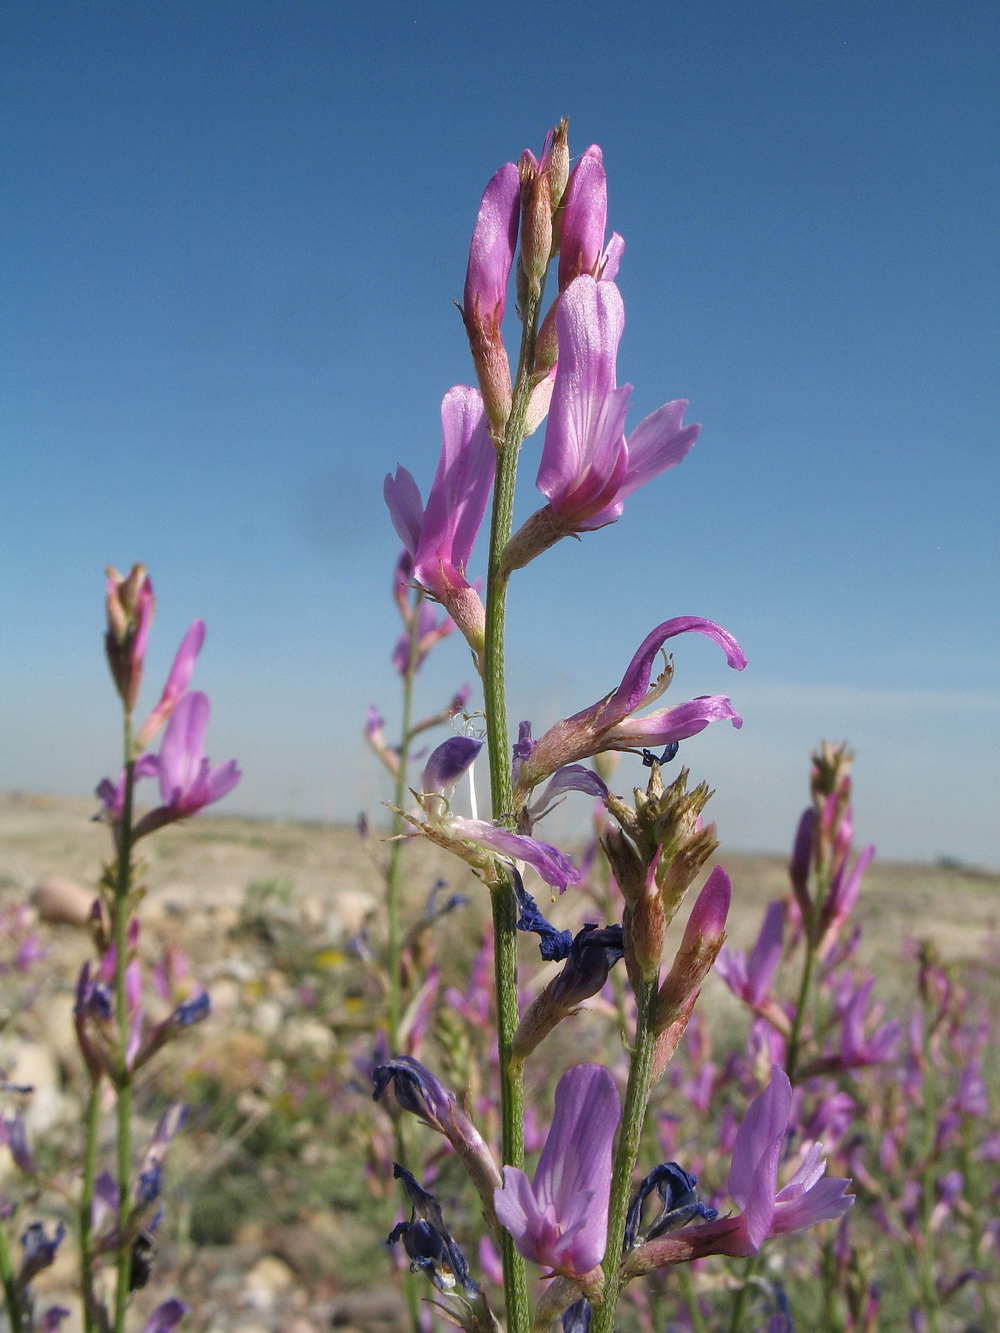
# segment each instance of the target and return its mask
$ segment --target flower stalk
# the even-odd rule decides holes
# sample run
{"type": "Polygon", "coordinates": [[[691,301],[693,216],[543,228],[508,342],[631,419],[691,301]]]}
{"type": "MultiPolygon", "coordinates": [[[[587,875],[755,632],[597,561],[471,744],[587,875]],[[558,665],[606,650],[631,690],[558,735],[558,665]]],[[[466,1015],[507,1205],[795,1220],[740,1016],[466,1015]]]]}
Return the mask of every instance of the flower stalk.
{"type": "Polygon", "coordinates": [[[658,976],[640,979],[636,990],[637,1023],[624,1107],[613,1166],[608,1227],[608,1239],[604,1262],[604,1295],[602,1303],[594,1309],[591,1333],[613,1333],[616,1307],[623,1284],[621,1276],[621,1261],[629,1202],[650,1090],[656,1039],[656,1015],[658,996],[658,976]]]}
{"type": "MultiPolygon", "coordinates": [[[[511,410],[497,448],[497,468],[492,507],[487,584],[485,642],[483,656],[483,682],[493,817],[499,824],[512,825],[511,754],[505,692],[505,624],[508,575],[501,568],[501,556],[511,535],[518,455],[524,437],[541,292],[540,284],[537,292],[529,292],[525,306],[520,352],[511,410]]],[[[494,938],[503,1163],[522,1169],[524,1160],[524,1097],[521,1070],[512,1060],[513,1040],[519,1022],[517,972],[517,904],[512,878],[505,872],[491,890],[494,938]]],[[[508,1332],[528,1333],[530,1326],[524,1258],[517,1253],[510,1235],[504,1231],[501,1238],[508,1332]]]]}

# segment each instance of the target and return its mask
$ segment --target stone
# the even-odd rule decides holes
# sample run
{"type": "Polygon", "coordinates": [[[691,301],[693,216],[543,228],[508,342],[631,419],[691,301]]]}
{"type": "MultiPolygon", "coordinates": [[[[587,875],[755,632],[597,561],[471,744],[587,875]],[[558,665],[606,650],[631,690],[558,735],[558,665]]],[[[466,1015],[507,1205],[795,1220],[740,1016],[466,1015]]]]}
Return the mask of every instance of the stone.
{"type": "Polygon", "coordinates": [[[369,893],[359,890],[344,889],[334,894],[332,902],[333,911],[348,936],[353,936],[362,930],[369,918],[376,910],[376,899],[369,893]]]}
{"type": "Polygon", "coordinates": [[[24,1041],[15,1047],[13,1059],[7,1069],[7,1081],[11,1084],[33,1088],[25,1113],[25,1120],[30,1136],[41,1136],[54,1127],[62,1118],[66,1101],[60,1089],[60,1075],[53,1052],[44,1044],[24,1041]]]}
{"type": "Polygon", "coordinates": [[[288,1290],[295,1283],[295,1276],[289,1265],[275,1255],[267,1254],[258,1259],[246,1275],[244,1285],[244,1303],[260,1311],[269,1310],[275,1303],[279,1295],[288,1290]]]}
{"type": "Polygon", "coordinates": [[[51,924],[66,924],[80,927],[88,924],[93,903],[97,893],[68,878],[60,876],[48,876],[40,881],[32,892],[32,900],[38,911],[40,919],[51,924]]]}

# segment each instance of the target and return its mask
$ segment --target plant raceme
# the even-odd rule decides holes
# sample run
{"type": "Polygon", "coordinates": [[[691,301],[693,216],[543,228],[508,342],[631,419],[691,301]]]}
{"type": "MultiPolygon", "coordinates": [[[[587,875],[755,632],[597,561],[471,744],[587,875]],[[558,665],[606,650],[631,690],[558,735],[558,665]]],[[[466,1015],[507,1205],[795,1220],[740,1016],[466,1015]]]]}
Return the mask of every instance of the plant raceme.
{"type": "MultiPolygon", "coordinates": [[[[499,1146],[473,1124],[476,1106],[466,1106],[406,1050],[393,1050],[375,1068],[376,1098],[394,1085],[396,1105],[444,1136],[475,1182],[488,1225],[499,1242],[508,1333],[527,1333],[562,1316],[564,1329],[611,1333],[621,1290],[636,1276],[705,1255],[753,1256],[769,1238],[843,1216],[851,1201],[844,1178],[827,1179],[818,1141],[779,1187],[793,1098],[792,1080],[777,1066],[734,1139],[728,1191],[737,1210],[721,1215],[698,1198],[695,1177],[676,1161],[654,1167],[632,1199],[650,1093],[675,1054],[724,939],[733,885],[721,866],[707,874],[671,956],[666,951],[671,923],[718,845],[715,826],[701,818],[711,790],[682,770],[668,786],[660,773],[681,746],[714,722],[743,723],[728,696],[705,696],[651,710],[672,682],[669,657],[654,679],[654,666],[669,640],[691,632],[713,640],[737,672],[747,661],[733,634],[708,619],[689,615],[663,620],[644,638],[616,687],[593,703],[549,724],[536,741],[527,721],[512,739],[507,722],[505,668],[506,593],[511,578],[564,536],[587,537],[624,516],[630,495],[684,461],[701,427],[683,422],[687,401],[674,398],[625,431],[632,385],[617,383],[625,304],[616,283],[625,242],[608,228],[607,178],[601,149],[592,144],[572,166],[565,120],[548,135],[539,157],[529,150],[494,173],[484,192],[470,245],[462,312],[478,387],[452,387],[442,403],[442,449],[425,505],[414,477],[402,466],[385,479],[384,496],[406,554],[401,608],[417,597],[395,657],[411,678],[421,650],[454,623],[470,647],[483,686],[485,735],[455,734],[432,750],[411,795],[400,750],[387,744],[380,711],[371,711],[365,733],[396,781],[395,830],[418,834],[462,859],[489,888],[493,913],[494,998],[453,989],[455,1012],[482,1034],[496,1015],[493,1099],[481,1094],[479,1109],[497,1120],[499,1146]],[[577,1062],[557,1082],[550,1128],[533,1174],[524,1169],[537,1120],[524,1098],[538,1047],[588,1003],[614,994],[630,1057],[614,1070],[577,1062]],[[569,930],[550,924],[523,878],[531,872],[570,899],[596,872],[538,836],[538,826],[564,798],[577,792],[600,804],[596,855],[603,860],[607,918],[569,930]],[[518,454],[523,441],[545,422],[536,483],[546,502],[512,534],[518,454]],[[523,995],[518,979],[517,930],[536,934],[543,959],[558,970],[523,995]],[[650,777],[628,800],[610,790],[611,756],[639,755],[650,777]],[[481,586],[473,581],[477,535],[491,504],[490,539],[481,586]],[[474,775],[478,763],[489,763],[491,818],[478,812],[474,775]],[[513,276],[520,329],[516,361],[505,343],[513,276]],[[548,1281],[532,1313],[525,1260],[548,1281]],[[557,294],[545,313],[543,288],[551,265],[557,269],[557,294]],[[443,605],[446,622],[425,615],[422,599],[443,605]],[[654,1193],[661,1211],[649,1222],[643,1216],[654,1193]]],[[[471,1332],[496,1327],[496,1317],[432,1194],[402,1160],[396,1166],[412,1215],[393,1232],[410,1257],[410,1269],[431,1277],[452,1320],[471,1332]]],[[[774,914],[750,959],[728,955],[727,980],[760,1014],[781,1013],[779,1039],[792,1038],[792,1021],[769,992],[781,945],[781,924],[774,914]]],[[[838,848],[837,893],[813,923],[817,947],[830,947],[857,889],[835,826],[844,805],[836,798],[817,835],[838,848]]],[[[864,1037],[865,993],[846,999],[849,1058],[884,1048],[886,1034],[864,1037]]],[[[449,1026],[449,1059],[461,1047],[449,1026]]],[[[410,1152],[398,1127],[397,1150],[410,1152]]]]}

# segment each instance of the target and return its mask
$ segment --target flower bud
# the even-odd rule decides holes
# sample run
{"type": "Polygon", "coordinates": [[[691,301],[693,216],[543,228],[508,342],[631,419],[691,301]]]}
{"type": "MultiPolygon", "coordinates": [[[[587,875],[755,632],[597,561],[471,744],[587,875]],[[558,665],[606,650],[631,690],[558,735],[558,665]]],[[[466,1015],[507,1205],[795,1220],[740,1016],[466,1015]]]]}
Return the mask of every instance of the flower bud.
{"type": "Polygon", "coordinates": [[[521,184],[521,238],[520,261],[528,283],[528,294],[537,296],[549,261],[552,244],[552,211],[550,181],[547,173],[537,169],[532,160],[528,161],[529,154],[524,154],[519,164],[521,184]]]}
{"type": "Polygon", "coordinates": [[[679,1016],[687,999],[698,989],[714,962],[726,938],[725,928],[731,899],[731,886],[728,874],[718,865],[712,872],[694,904],[679,948],[670,971],[662,984],[658,998],[656,1025],[658,1031],[664,1031],[679,1016]]]}
{"type": "Polygon", "coordinates": [[[504,425],[511,409],[511,385],[509,364],[500,329],[505,309],[507,287],[516,244],[521,188],[517,165],[508,162],[492,177],[484,193],[470,248],[462,311],[487,416],[492,427],[497,430],[504,425]]]}
{"type": "Polygon", "coordinates": [[[132,712],[139,693],[147,638],[155,607],[155,597],[145,566],[136,563],[125,578],[112,566],[106,569],[106,593],[107,629],[105,640],[106,652],[113,680],[128,712],[132,712]]]}
{"type": "Polygon", "coordinates": [[[552,138],[548,151],[543,158],[543,165],[548,175],[552,209],[556,210],[561,204],[569,176],[568,118],[564,117],[552,131],[552,138]]]}

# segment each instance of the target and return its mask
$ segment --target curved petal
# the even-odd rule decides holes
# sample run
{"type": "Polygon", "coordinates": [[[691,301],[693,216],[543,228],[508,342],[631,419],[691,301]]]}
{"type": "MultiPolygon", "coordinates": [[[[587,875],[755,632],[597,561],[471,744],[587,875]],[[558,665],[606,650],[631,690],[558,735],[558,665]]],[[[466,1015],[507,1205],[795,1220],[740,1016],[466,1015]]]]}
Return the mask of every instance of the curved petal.
{"type": "Polygon", "coordinates": [[[218,765],[208,774],[207,783],[206,804],[213,803],[221,799],[238,784],[242,776],[242,772],[238,765],[237,761],[234,759],[218,765]]]}
{"type": "Polygon", "coordinates": [[[179,794],[188,791],[197,778],[203,756],[203,746],[210,713],[210,703],[206,694],[196,691],[188,691],[178,701],[165,731],[159,755],[158,774],[161,797],[166,805],[173,803],[179,794]]]}
{"type": "Polygon", "coordinates": [[[563,291],[578,275],[594,273],[602,253],[607,217],[607,182],[600,146],[591,145],[580,158],[571,175],[565,192],[558,272],[558,288],[563,291]]]}
{"type": "Polygon", "coordinates": [[[654,660],[661,647],[669,639],[686,632],[698,632],[710,638],[724,650],[729,667],[741,671],[746,665],[746,658],[734,637],[719,625],[699,617],[684,616],[673,618],[657,626],[645,639],[633,657],[618,688],[602,706],[596,720],[601,725],[610,725],[631,713],[641,705],[648,688],[654,660]]]}
{"type": "Polygon", "coordinates": [[[533,866],[546,882],[562,891],[570,884],[579,882],[583,875],[563,853],[550,844],[497,827],[484,821],[457,817],[450,820],[449,827],[459,837],[474,842],[511,859],[524,861],[533,866]]]}
{"type": "Polygon", "coordinates": [[[484,191],[470,247],[464,294],[464,310],[467,318],[499,323],[504,315],[507,286],[516,244],[520,209],[520,176],[515,163],[505,163],[491,178],[484,191]]]}
{"type": "Polygon", "coordinates": [[[415,557],[419,542],[424,512],[419,490],[411,473],[405,467],[397,466],[395,477],[388,473],[383,484],[383,494],[394,527],[411,559],[415,557]]]}
{"type": "Polygon", "coordinates": [[[535,1173],[534,1189],[540,1204],[552,1203],[561,1219],[565,1216],[574,1197],[587,1190],[593,1193],[595,1213],[600,1213],[603,1200],[603,1227],[606,1235],[612,1145],[621,1114],[620,1100],[613,1078],[602,1066],[581,1063],[568,1070],[557,1086],[552,1124],[535,1173]]]}
{"type": "Polygon", "coordinates": [[[434,749],[429,758],[421,776],[421,793],[449,794],[459,779],[472,765],[482,749],[483,741],[471,737],[453,736],[434,749]]]}
{"type": "Polygon", "coordinates": [[[623,749],[666,745],[689,738],[699,733],[713,722],[730,720],[736,729],[742,728],[742,719],[726,696],[704,696],[643,717],[631,717],[612,728],[604,735],[601,743],[603,749],[623,749]]]}
{"type": "Polygon", "coordinates": [[[786,1073],[778,1066],[773,1066],[771,1080],[767,1087],[751,1104],[734,1140],[728,1186],[729,1194],[737,1204],[745,1208],[752,1196],[767,1192],[761,1188],[762,1176],[767,1178],[770,1201],[773,1208],[779,1156],[784,1140],[791,1103],[791,1086],[786,1073]]]}
{"type": "Polygon", "coordinates": [[[464,583],[464,572],[482,520],[495,472],[496,452],[489,435],[481,397],[476,389],[456,385],[446,394],[442,404],[442,450],[424,513],[418,546],[414,559],[415,573],[420,582],[433,591],[441,590],[442,572],[453,579],[457,574],[464,583]]]}
{"type": "Polygon", "coordinates": [[[584,276],[573,281],[561,297],[556,317],[560,355],[536,484],[558,513],[568,505],[573,491],[585,480],[592,466],[605,478],[617,467],[623,476],[627,463],[623,434],[619,434],[627,405],[627,396],[616,390],[616,353],[624,326],[624,306],[616,286],[584,276]]]}

